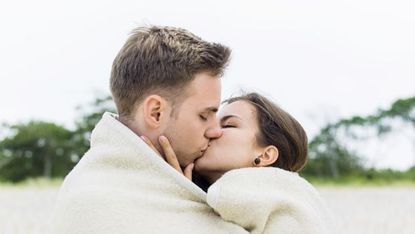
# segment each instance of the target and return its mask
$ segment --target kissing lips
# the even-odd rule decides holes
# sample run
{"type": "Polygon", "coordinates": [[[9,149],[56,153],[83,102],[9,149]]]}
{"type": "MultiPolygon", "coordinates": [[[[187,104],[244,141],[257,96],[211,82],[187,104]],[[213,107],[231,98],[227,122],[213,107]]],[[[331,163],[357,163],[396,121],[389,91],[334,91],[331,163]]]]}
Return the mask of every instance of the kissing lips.
{"type": "Polygon", "coordinates": [[[200,156],[204,156],[203,155],[207,149],[208,147],[207,145],[205,148],[200,151],[200,156]]]}

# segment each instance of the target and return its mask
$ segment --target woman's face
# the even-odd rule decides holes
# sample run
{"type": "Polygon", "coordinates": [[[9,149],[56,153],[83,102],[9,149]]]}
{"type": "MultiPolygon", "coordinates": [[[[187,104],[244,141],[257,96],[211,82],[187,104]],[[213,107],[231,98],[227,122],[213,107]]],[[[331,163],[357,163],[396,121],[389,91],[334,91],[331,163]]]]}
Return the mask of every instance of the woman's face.
{"type": "Polygon", "coordinates": [[[198,173],[207,178],[210,182],[214,181],[226,172],[232,169],[251,167],[253,164],[253,160],[262,153],[261,147],[257,146],[256,135],[259,131],[258,127],[255,107],[251,104],[245,101],[240,100],[223,106],[218,115],[218,120],[223,131],[223,135],[219,138],[211,141],[209,146],[203,156],[195,161],[195,169],[198,173]]]}

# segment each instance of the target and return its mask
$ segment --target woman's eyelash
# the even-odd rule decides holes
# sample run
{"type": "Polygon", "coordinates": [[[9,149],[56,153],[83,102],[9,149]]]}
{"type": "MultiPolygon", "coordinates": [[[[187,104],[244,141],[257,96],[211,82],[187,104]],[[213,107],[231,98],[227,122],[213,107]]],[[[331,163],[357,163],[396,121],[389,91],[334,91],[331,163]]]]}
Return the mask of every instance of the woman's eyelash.
{"type": "Polygon", "coordinates": [[[231,125],[227,124],[229,125],[223,125],[222,128],[232,128],[236,126],[231,125]]]}

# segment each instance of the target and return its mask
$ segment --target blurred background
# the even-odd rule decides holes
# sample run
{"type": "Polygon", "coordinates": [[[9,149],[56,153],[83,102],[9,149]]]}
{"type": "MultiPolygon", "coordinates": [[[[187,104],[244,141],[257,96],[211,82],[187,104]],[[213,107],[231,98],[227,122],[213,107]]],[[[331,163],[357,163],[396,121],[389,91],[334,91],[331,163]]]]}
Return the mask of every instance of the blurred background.
{"type": "Polygon", "coordinates": [[[167,25],[185,28],[206,40],[223,43],[232,49],[232,60],[223,78],[222,97],[226,98],[243,90],[257,91],[269,97],[294,116],[305,128],[309,137],[309,162],[301,174],[317,187],[337,217],[340,233],[415,233],[415,228],[410,215],[415,213],[415,16],[415,3],[411,1],[348,0],[328,1],[324,0],[310,1],[301,0],[253,1],[126,1],[53,1],[49,0],[31,1],[2,2],[0,9],[0,82],[0,233],[45,233],[58,189],[64,177],[76,164],[88,148],[90,133],[104,111],[115,111],[109,90],[109,78],[112,61],[133,28],[143,25],[167,25]]]}

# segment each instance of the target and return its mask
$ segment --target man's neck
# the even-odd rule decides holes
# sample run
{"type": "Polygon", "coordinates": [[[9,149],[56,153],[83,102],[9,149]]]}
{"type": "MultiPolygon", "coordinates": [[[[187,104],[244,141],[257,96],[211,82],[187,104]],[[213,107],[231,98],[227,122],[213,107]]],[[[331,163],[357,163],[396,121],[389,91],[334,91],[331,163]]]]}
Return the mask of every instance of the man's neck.
{"type": "Polygon", "coordinates": [[[116,119],[120,122],[125,126],[135,133],[136,135],[140,136],[144,133],[143,132],[138,123],[135,121],[125,117],[120,116],[116,116],[116,119]]]}

